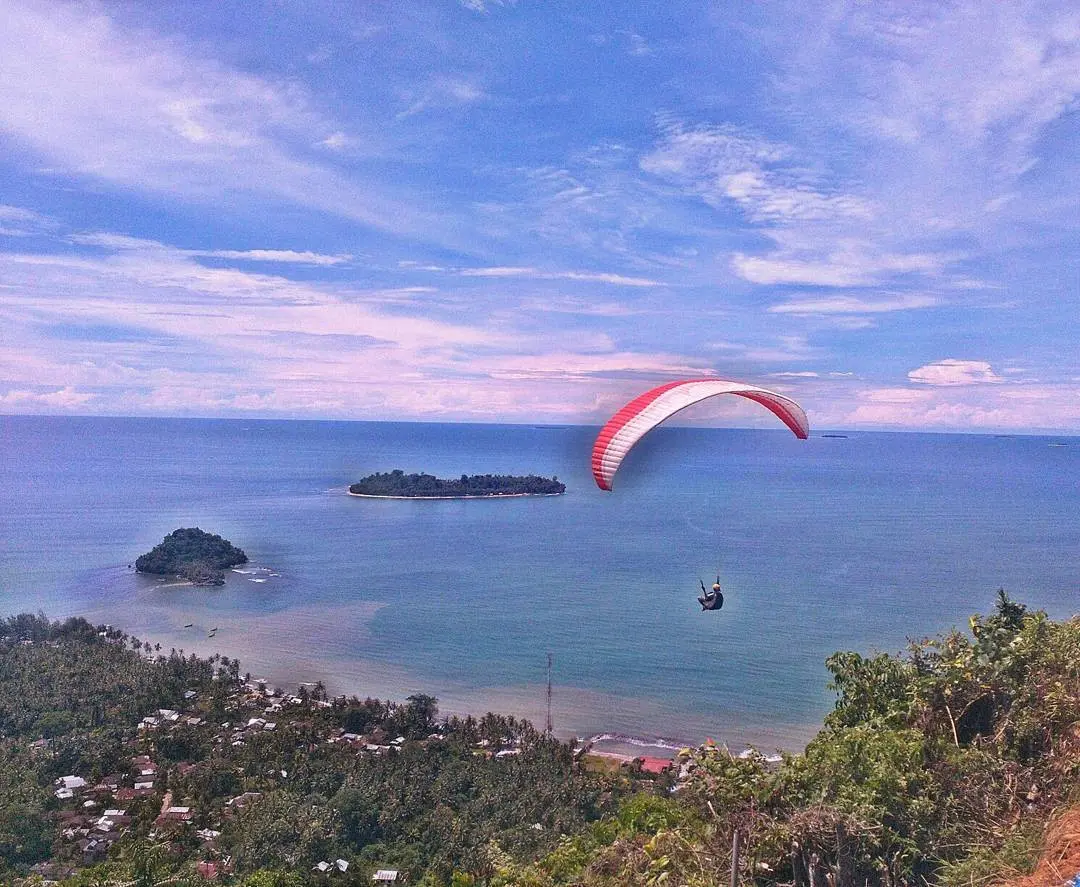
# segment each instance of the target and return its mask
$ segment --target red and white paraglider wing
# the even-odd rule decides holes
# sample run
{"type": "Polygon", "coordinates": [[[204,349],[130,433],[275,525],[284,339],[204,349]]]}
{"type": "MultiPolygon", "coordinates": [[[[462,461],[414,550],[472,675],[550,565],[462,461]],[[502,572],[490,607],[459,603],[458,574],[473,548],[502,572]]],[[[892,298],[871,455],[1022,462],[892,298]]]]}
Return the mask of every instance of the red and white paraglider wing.
{"type": "Polygon", "coordinates": [[[595,480],[601,489],[610,490],[614,476],[626,454],[645,434],[677,412],[705,399],[722,394],[733,394],[753,400],[773,412],[799,439],[807,439],[809,432],[809,424],[805,413],[797,403],[783,395],[753,385],[721,379],[697,379],[673,382],[656,387],[629,402],[606,423],[597,437],[592,454],[592,467],[595,480]]]}

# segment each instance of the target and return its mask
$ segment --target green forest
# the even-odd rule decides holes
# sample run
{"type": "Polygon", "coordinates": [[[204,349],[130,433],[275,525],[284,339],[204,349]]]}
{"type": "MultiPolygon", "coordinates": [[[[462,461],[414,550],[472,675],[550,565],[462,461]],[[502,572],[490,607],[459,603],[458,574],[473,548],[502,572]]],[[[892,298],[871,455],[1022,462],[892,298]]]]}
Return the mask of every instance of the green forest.
{"type": "Polygon", "coordinates": [[[0,622],[0,883],[36,883],[44,876],[66,885],[234,884],[249,887],[369,884],[376,870],[396,870],[412,884],[505,887],[713,885],[730,881],[734,835],[742,848],[735,875],[740,884],[963,885],[1002,883],[1032,869],[1042,849],[1046,824],[1075,802],[1080,764],[1080,620],[1055,621],[1000,594],[993,610],[959,631],[915,642],[898,654],[837,653],[827,660],[836,705],[806,749],[773,765],[761,755],[735,756],[712,744],[682,751],[669,771],[653,777],[632,767],[598,767],[594,758],[511,717],[440,718],[436,699],[419,693],[401,702],[327,696],[321,685],[284,691],[253,681],[234,660],[166,651],[109,627],[22,614],[0,622]]]}
{"type": "Polygon", "coordinates": [[[247,563],[248,559],[245,552],[220,536],[208,533],[198,528],[179,528],[168,535],[149,552],[138,557],[134,568],[141,573],[175,576],[189,580],[197,584],[224,584],[223,570],[247,563]]]}
{"type": "Polygon", "coordinates": [[[405,474],[402,470],[396,469],[390,472],[372,474],[351,485],[349,491],[355,495],[421,497],[442,497],[446,498],[521,495],[557,495],[565,492],[565,485],[555,477],[549,479],[534,475],[522,476],[500,475],[462,475],[457,479],[443,479],[424,473],[405,474]]]}

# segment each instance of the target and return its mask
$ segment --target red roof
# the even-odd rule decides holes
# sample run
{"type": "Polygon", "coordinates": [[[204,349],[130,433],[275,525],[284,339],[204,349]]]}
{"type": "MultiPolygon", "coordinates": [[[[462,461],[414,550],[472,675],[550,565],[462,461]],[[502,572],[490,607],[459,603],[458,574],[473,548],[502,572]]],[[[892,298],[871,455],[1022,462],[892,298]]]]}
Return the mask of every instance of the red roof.
{"type": "Polygon", "coordinates": [[[661,774],[673,765],[670,759],[645,756],[638,758],[641,762],[641,768],[642,772],[654,774],[661,774]]]}

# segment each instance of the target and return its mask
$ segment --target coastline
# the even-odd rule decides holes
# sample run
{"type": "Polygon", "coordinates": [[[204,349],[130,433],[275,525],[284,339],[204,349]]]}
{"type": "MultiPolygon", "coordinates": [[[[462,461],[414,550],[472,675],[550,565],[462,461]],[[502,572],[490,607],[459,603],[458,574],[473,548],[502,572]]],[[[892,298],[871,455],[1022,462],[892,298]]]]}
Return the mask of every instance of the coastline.
{"type": "MultiPolygon", "coordinates": [[[[304,640],[318,635],[319,624],[329,616],[334,623],[367,626],[385,604],[371,601],[342,605],[329,614],[324,611],[268,613],[244,618],[221,607],[217,596],[203,596],[194,588],[174,588],[158,598],[160,586],[147,583],[133,604],[137,607],[120,612],[110,606],[84,607],[61,615],[81,615],[95,623],[111,624],[145,640],[205,657],[220,653],[239,660],[243,669],[264,678],[269,685],[288,688],[321,680],[332,696],[343,695],[401,700],[419,691],[436,697],[441,715],[476,716],[489,712],[523,718],[538,726],[546,721],[545,688],[542,683],[473,686],[453,679],[421,674],[413,669],[371,658],[345,658],[334,643],[320,655],[304,640]]],[[[630,756],[672,757],[679,749],[713,741],[736,754],[754,747],[767,755],[781,749],[799,754],[822,725],[815,719],[800,723],[776,724],[773,718],[744,712],[687,715],[658,699],[555,683],[552,713],[557,737],[591,744],[595,753],[630,756]]],[[[364,637],[369,628],[358,628],[350,638],[364,637]]]]}
{"type": "MultiPolygon", "coordinates": [[[[545,688],[542,682],[486,682],[480,686],[445,675],[423,674],[410,667],[356,655],[355,641],[369,636],[371,620],[387,603],[370,601],[344,603],[331,609],[268,611],[256,615],[238,613],[229,607],[230,595],[206,595],[194,587],[178,583],[161,595],[162,584],[142,582],[121,610],[102,600],[61,615],[82,615],[92,621],[114,624],[141,638],[205,656],[221,653],[239,659],[245,670],[264,675],[272,685],[286,687],[321,680],[332,695],[353,695],[400,700],[417,691],[437,697],[441,714],[478,717],[487,712],[523,717],[535,725],[545,723],[545,688]],[[339,635],[325,636],[326,623],[353,627],[339,635]],[[310,647],[310,638],[322,637],[320,649],[310,647]],[[211,626],[220,626],[213,636],[206,635],[211,626]]],[[[557,736],[591,742],[598,753],[667,757],[681,747],[694,747],[711,740],[737,753],[751,746],[767,754],[780,749],[798,754],[821,727],[819,718],[777,723],[775,716],[753,711],[726,709],[722,712],[685,712],[653,694],[641,696],[556,682],[553,712],[557,736]]],[[[111,588],[131,577],[127,571],[115,566],[103,578],[102,586],[111,588]]],[[[226,587],[240,593],[251,578],[233,574],[226,587]]]]}

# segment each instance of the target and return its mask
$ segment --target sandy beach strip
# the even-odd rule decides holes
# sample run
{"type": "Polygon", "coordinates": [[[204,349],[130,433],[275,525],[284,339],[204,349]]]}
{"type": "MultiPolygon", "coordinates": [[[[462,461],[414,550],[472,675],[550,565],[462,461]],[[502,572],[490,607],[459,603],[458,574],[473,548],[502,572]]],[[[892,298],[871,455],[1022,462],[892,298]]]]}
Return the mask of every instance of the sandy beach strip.
{"type": "Polygon", "coordinates": [[[360,498],[398,500],[465,500],[506,498],[549,497],[563,495],[563,493],[549,493],[545,494],[537,493],[512,493],[481,495],[416,496],[392,495],[383,495],[355,493],[347,489],[348,495],[360,498]]]}

